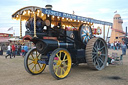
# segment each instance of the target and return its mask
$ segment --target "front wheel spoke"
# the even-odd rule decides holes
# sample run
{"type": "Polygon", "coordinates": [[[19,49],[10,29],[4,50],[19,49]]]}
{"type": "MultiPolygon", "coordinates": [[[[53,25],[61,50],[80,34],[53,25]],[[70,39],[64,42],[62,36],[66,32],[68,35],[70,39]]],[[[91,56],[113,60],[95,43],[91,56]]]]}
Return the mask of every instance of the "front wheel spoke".
{"type": "Polygon", "coordinates": [[[28,60],[35,61],[33,59],[29,58],[28,59],[28,60]]]}
{"type": "Polygon", "coordinates": [[[62,75],[62,66],[61,69],[61,74],[59,75],[62,75]]]}
{"type": "Polygon", "coordinates": [[[62,69],[65,74],[65,69],[63,67],[62,69]]]}
{"type": "Polygon", "coordinates": [[[39,63],[38,64],[38,65],[41,70],[41,67],[39,63]]]}
{"type": "Polygon", "coordinates": [[[57,67],[55,71],[55,72],[58,76],[58,68],[60,67],[57,67]]]}
{"type": "Polygon", "coordinates": [[[36,58],[37,56],[37,49],[36,51],[36,58]]]}
{"type": "Polygon", "coordinates": [[[57,56],[59,60],[61,60],[59,56],[58,55],[57,53],[56,56],[57,56]]]}
{"type": "Polygon", "coordinates": [[[40,55],[40,52],[37,57],[37,59],[40,55]]]}
{"type": "Polygon", "coordinates": [[[58,60],[54,60],[54,63],[57,64],[58,62],[58,60]]]}
{"type": "Polygon", "coordinates": [[[35,72],[37,70],[36,67],[36,63],[35,66],[35,72]]]}
{"type": "Polygon", "coordinates": [[[34,66],[32,67],[32,71],[33,70],[36,64],[34,64],[34,66]]]}
{"type": "Polygon", "coordinates": [[[67,63],[66,65],[65,63],[64,67],[68,67],[67,63]]]}
{"type": "Polygon", "coordinates": [[[34,59],[32,52],[31,54],[32,58],[34,59]]]}
{"type": "Polygon", "coordinates": [[[65,53],[63,60],[64,61],[66,56],[67,56],[65,53]]]}
{"type": "Polygon", "coordinates": [[[33,64],[33,62],[32,62],[27,65],[29,65],[33,64]]]}
{"type": "Polygon", "coordinates": [[[63,60],[64,62],[69,60],[67,59],[63,60]]]}
{"type": "Polygon", "coordinates": [[[54,69],[58,68],[60,65],[54,65],[54,67],[53,65],[54,69]]]}
{"type": "Polygon", "coordinates": [[[61,61],[61,51],[59,55],[60,59],[61,61]]]}

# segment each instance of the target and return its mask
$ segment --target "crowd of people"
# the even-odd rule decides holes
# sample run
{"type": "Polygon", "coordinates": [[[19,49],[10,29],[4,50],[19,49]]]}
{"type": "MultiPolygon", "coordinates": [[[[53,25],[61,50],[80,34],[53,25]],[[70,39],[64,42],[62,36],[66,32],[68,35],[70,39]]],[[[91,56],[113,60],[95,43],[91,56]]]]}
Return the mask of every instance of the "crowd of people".
{"type": "Polygon", "coordinates": [[[23,56],[24,57],[28,51],[28,46],[24,44],[23,45],[21,44],[8,44],[7,49],[7,55],[5,57],[6,59],[9,55],[10,56],[10,60],[13,56],[15,59],[16,54],[18,56],[23,56]]]}
{"type": "Polygon", "coordinates": [[[120,48],[122,50],[122,54],[126,54],[126,49],[128,48],[124,41],[123,40],[121,44],[119,41],[115,41],[114,43],[110,43],[108,42],[107,44],[109,49],[119,50],[120,48]]]}
{"type": "MultiPolygon", "coordinates": [[[[126,51],[128,47],[127,46],[125,42],[123,40],[120,44],[120,42],[109,43],[109,41],[107,44],[109,49],[119,50],[120,48],[122,51],[122,52],[120,56],[120,60],[122,61],[123,57],[123,55],[126,55],[126,51]]],[[[112,57],[111,58],[108,54],[108,62],[109,64],[113,64],[113,63],[115,60],[112,55],[112,57]]]]}
{"type": "Polygon", "coordinates": [[[115,43],[108,43],[110,42],[107,43],[108,47],[108,48],[112,49],[117,50],[121,48],[121,43],[118,41],[113,42],[115,43]]]}

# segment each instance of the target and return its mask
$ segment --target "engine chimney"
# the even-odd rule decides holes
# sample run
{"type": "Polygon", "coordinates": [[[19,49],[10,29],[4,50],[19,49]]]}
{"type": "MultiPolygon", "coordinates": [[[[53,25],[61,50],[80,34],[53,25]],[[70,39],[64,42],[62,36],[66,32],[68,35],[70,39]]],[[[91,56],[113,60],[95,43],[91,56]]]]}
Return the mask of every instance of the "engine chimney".
{"type": "Polygon", "coordinates": [[[46,5],[45,8],[51,10],[52,9],[52,5],[46,5]]]}

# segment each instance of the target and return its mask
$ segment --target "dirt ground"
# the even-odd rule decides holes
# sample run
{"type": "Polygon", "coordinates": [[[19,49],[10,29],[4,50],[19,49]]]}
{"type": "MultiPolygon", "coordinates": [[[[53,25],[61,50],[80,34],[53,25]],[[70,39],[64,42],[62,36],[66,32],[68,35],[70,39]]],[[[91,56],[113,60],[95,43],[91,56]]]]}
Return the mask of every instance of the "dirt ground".
{"type": "MultiPolygon", "coordinates": [[[[73,67],[72,68],[70,73],[68,77],[64,79],[60,80],[55,80],[57,79],[53,78],[49,71],[48,65],[42,74],[38,75],[32,75],[26,72],[25,68],[24,67],[24,58],[20,56],[16,56],[16,58],[10,59],[9,56],[6,60],[5,58],[5,54],[2,56],[0,56],[0,85],[128,85],[128,49],[127,51],[127,55],[123,57],[123,65],[110,65],[108,66],[104,69],[100,71],[91,70],[86,64],[80,64],[79,66],[73,67]]],[[[121,54],[121,50],[116,51],[114,50],[109,50],[109,54],[113,53],[111,52],[116,52],[120,55],[121,54]]]]}

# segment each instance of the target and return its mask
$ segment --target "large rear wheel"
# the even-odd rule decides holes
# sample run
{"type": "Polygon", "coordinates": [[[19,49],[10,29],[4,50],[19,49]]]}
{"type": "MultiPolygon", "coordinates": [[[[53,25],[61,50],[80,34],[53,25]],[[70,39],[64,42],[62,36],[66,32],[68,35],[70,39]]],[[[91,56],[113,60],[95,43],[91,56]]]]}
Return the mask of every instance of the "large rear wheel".
{"type": "Polygon", "coordinates": [[[108,57],[108,51],[106,43],[104,40],[105,39],[99,38],[94,38],[90,39],[91,40],[87,43],[86,50],[86,59],[87,63],[90,68],[98,70],[102,70],[106,65],[108,57]]]}
{"type": "Polygon", "coordinates": [[[46,64],[44,64],[38,63],[38,60],[40,60],[41,55],[37,50],[36,48],[32,48],[26,55],[24,59],[24,66],[27,72],[34,75],[39,74],[43,72],[46,66],[46,64]]]}
{"type": "Polygon", "coordinates": [[[72,63],[70,54],[67,50],[62,48],[57,48],[59,49],[54,50],[51,55],[50,58],[49,62],[49,66],[50,72],[54,78],[58,79],[62,79],[68,76],[69,73],[71,69],[71,65],[72,63]]]}

